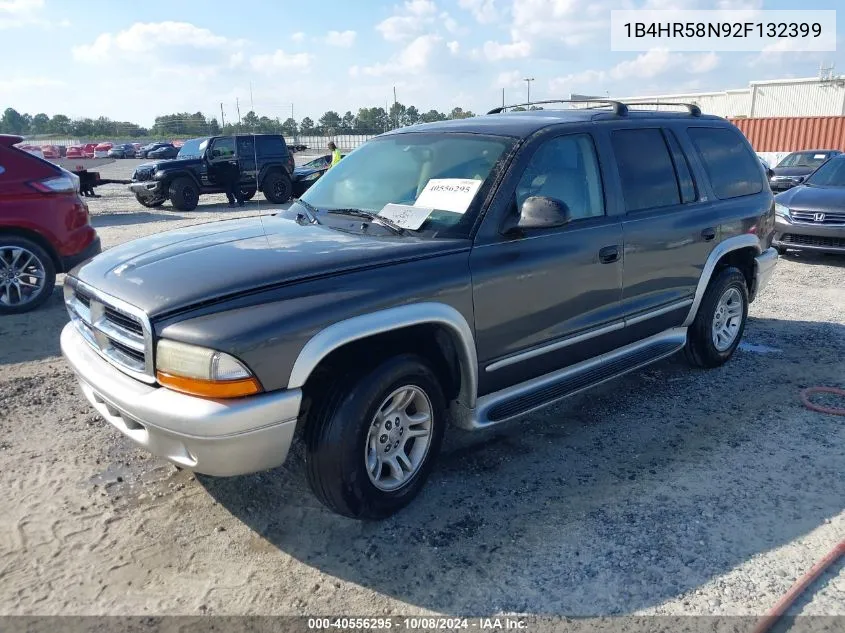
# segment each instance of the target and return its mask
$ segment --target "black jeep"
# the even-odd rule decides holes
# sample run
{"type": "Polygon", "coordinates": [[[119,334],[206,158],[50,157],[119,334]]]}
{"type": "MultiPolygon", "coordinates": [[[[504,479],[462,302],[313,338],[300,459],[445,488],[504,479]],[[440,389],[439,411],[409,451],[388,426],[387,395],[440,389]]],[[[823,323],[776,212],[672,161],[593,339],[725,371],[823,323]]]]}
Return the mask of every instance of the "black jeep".
{"type": "Polygon", "coordinates": [[[294,159],[286,144],[284,137],[280,135],[264,134],[197,138],[185,142],[175,159],[139,165],[134,172],[130,189],[141,204],[147,207],[159,207],[169,199],[175,208],[182,211],[190,211],[197,207],[200,195],[221,193],[225,190],[213,177],[214,170],[209,168],[220,162],[237,162],[241,173],[241,187],[244,199],[250,200],[260,188],[268,201],[275,204],[282,204],[290,199],[292,190],[291,177],[294,167],[294,159]]]}

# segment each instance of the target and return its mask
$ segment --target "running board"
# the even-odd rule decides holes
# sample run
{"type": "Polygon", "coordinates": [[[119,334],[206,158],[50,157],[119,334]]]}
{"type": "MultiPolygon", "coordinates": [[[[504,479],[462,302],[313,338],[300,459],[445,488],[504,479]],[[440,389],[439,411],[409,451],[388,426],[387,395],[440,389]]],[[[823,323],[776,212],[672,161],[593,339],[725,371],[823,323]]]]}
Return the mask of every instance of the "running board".
{"type": "Polygon", "coordinates": [[[456,424],[467,430],[477,430],[505,422],[532,412],[672,355],[684,347],[686,340],[687,328],[682,327],[672,329],[613,351],[479,398],[475,409],[462,417],[456,424]]]}

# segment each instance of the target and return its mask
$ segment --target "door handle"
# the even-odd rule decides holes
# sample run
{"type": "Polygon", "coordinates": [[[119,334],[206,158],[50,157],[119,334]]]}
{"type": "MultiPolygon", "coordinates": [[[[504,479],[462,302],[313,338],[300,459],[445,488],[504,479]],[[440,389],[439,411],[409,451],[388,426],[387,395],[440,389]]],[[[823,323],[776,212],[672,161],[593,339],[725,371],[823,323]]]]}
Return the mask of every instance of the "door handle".
{"type": "Polygon", "coordinates": [[[709,241],[713,240],[716,236],[716,230],[713,228],[707,228],[702,231],[701,235],[705,241],[709,241]]]}
{"type": "Polygon", "coordinates": [[[601,263],[613,263],[619,259],[619,249],[617,245],[603,247],[599,252],[599,259],[601,263]]]}

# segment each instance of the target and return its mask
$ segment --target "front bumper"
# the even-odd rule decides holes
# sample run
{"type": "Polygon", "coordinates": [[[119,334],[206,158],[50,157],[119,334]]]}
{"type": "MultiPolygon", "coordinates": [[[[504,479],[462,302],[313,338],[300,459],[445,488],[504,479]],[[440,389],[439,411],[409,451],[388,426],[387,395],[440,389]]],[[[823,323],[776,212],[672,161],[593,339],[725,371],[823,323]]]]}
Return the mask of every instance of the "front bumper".
{"type": "Polygon", "coordinates": [[[755,274],[749,299],[754,300],[759,294],[768,284],[771,278],[778,260],[778,251],[774,248],[768,248],[759,255],[755,257],[755,274]]]}
{"type": "Polygon", "coordinates": [[[286,459],[293,437],[301,401],[301,391],[297,389],[267,393],[249,397],[229,400],[209,400],[142,383],[120,372],[92,350],[73,324],[69,322],[61,332],[61,346],[63,354],[78,378],[83,393],[95,409],[110,423],[128,438],[151,453],[187,469],[214,476],[231,476],[261,471],[281,465],[286,459]]]}
{"type": "Polygon", "coordinates": [[[146,199],[159,199],[167,197],[163,189],[161,181],[141,181],[131,183],[129,186],[130,191],[137,196],[146,199]]]}
{"type": "Polygon", "coordinates": [[[781,216],[776,216],[775,231],[772,244],[780,248],[787,248],[791,249],[833,253],[845,254],[845,225],[817,225],[791,221],[781,216]]]}

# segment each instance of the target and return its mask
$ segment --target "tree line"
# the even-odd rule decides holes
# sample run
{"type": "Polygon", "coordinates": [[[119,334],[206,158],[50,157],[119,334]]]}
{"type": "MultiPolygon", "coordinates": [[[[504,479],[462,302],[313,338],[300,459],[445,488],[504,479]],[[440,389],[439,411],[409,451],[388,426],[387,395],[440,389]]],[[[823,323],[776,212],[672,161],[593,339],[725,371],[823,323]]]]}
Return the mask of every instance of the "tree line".
{"type": "Polygon", "coordinates": [[[433,109],[423,113],[414,106],[395,103],[388,109],[381,107],[360,108],[357,113],[349,111],[342,115],[330,109],[315,121],[308,116],[301,119],[260,116],[255,112],[249,111],[238,121],[219,121],[215,116],[207,116],[201,112],[191,113],[185,112],[156,116],[153,127],[147,128],[132,122],[117,121],[107,117],[72,119],[62,114],[53,115],[21,113],[10,107],[5,109],[0,120],[0,133],[27,136],[64,136],[82,138],[150,138],[191,137],[210,135],[242,133],[280,133],[290,137],[316,135],[377,134],[394,128],[429,122],[474,117],[474,112],[457,107],[446,113],[433,109]]]}

